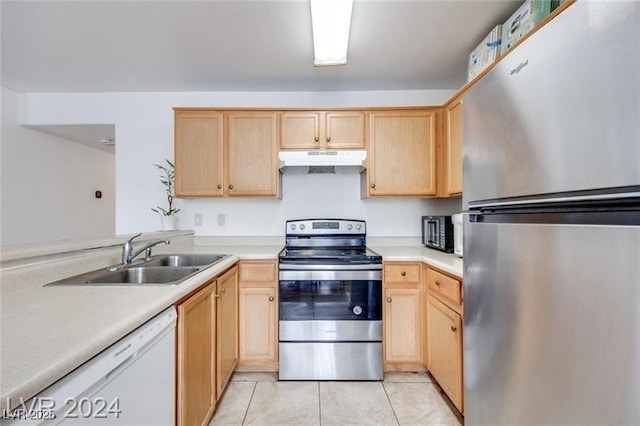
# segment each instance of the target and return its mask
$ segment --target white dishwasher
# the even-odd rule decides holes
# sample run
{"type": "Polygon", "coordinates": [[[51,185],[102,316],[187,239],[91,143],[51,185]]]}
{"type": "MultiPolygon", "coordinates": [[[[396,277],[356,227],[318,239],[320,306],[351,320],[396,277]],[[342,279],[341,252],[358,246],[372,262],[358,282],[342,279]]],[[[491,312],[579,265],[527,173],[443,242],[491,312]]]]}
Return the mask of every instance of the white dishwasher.
{"type": "Polygon", "coordinates": [[[158,425],[173,425],[175,410],[175,344],[176,312],[172,306],[137,329],[33,398],[12,409],[13,420],[2,424],[17,425],[158,425]]]}

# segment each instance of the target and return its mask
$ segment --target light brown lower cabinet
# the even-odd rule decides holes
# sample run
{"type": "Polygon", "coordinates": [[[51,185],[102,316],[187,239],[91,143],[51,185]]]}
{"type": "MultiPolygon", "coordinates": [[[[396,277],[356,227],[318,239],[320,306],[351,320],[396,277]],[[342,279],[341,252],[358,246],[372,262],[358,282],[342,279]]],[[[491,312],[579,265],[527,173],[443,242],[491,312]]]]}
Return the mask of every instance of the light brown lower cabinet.
{"type": "Polygon", "coordinates": [[[246,261],[242,260],[240,264],[239,317],[239,370],[277,371],[278,365],[278,336],[277,332],[278,318],[278,299],[277,262],[273,260],[264,260],[246,261]]]}
{"type": "Polygon", "coordinates": [[[217,291],[215,295],[217,300],[216,309],[216,399],[220,398],[238,362],[238,266],[234,266],[217,279],[217,291]]]}
{"type": "Polygon", "coordinates": [[[462,319],[460,315],[429,294],[426,298],[427,354],[427,367],[438,383],[459,411],[463,412],[462,351],[462,319]]]}
{"type": "Polygon", "coordinates": [[[216,281],[212,280],[201,290],[184,302],[178,305],[177,364],[177,424],[182,426],[201,425],[206,425],[214,410],[217,399],[215,377],[216,356],[215,351],[216,332],[215,327],[216,305],[216,281]]]}

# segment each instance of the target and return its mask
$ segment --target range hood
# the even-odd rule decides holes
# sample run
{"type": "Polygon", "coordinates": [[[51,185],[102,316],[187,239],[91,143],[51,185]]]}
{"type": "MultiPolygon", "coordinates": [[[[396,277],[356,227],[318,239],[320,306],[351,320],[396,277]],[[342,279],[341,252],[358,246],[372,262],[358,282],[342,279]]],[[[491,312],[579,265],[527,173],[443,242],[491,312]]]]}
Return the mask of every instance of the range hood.
{"type": "Polygon", "coordinates": [[[280,170],[284,172],[286,169],[296,167],[303,168],[307,168],[309,173],[335,173],[335,167],[355,167],[360,169],[364,169],[364,162],[367,156],[367,152],[363,150],[358,151],[283,151],[279,152],[279,158],[280,170]]]}

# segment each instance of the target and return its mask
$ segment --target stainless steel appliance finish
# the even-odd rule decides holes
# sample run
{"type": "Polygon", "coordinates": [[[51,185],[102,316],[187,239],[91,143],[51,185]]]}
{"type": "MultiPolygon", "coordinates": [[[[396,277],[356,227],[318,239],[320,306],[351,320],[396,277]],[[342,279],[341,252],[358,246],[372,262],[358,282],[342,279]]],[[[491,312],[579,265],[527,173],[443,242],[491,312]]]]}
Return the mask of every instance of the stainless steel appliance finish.
{"type": "Polygon", "coordinates": [[[583,0],[575,3],[503,60],[465,96],[464,186],[470,214],[464,214],[464,381],[465,425],[544,424],[640,424],[640,219],[640,48],[640,1],[602,2],[583,0]]]}
{"type": "Polygon", "coordinates": [[[279,347],[280,367],[279,380],[382,380],[382,342],[360,342],[354,343],[346,342],[322,343],[299,342],[295,343],[281,343],[279,347]]]}
{"type": "Polygon", "coordinates": [[[279,378],[283,380],[379,380],[383,379],[382,358],[382,261],[379,255],[366,248],[366,226],[364,221],[333,219],[287,221],[286,226],[286,245],[279,257],[279,378]]]}
{"type": "Polygon", "coordinates": [[[317,320],[313,321],[280,321],[279,334],[281,340],[293,342],[296,341],[344,341],[352,342],[363,341],[382,341],[382,321],[328,321],[317,320]]]}
{"type": "Polygon", "coordinates": [[[620,187],[640,183],[640,50],[637,45],[640,38],[640,3],[636,1],[606,2],[581,0],[572,5],[504,58],[464,96],[464,202],[573,191],[620,187]]]}

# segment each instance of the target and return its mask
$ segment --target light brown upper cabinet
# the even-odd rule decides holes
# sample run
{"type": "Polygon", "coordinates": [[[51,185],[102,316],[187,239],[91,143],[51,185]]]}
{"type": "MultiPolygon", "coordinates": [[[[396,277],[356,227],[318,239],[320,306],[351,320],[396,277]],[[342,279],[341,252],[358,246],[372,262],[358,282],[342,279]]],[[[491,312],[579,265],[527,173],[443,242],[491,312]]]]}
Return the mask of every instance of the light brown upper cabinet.
{"type": "Polygon", "coordinates": [[[277,114],[273,112],[233,112],[227,114],[227,150],[225,182],[226,182],[228,194],[234,196],[261,196],[274,197],[278,195],[278,165],[277,161],[278,141],[278,125],[277,114]]]}
{"type": "Polygon", "coordinates": [[[310,150],[319,149],[365,149],[365,113],[361,111],[288,111],[282,113],[282,136],[280,146],[283,150],[298,149],[310,150]]]}
{"type": "Polygon", "coordinates": [[[243,111],[225,112],[210,110],[187,110],[175,109],[175,154],[176,176],[176,196],[185,198],[198,197],[246,196],[263,197],[277,197],[279,192],[279,175],[277,159],[279,132],[278,112],[269,111],[243,111]]]}
{"type": "Polygon", "coordinates": [[[462,150],[463,134],[463,102],[461,97],[460,97],[447,104],[444,108],[444,121],[445,125],[444,132],[444,192],[443,196],[454,196],[462,194],[463,186],[462,150]]]}
{"type": "Polygon", "coordinates": [[[367,196],[417,196],[428,197],[437,195],[436,180],[436,141],[438,130],[437,124],[440,113],[438,109],[411,110],[371,112],[369,116],[369,127],[370,133],[368,167],[365,184],[367,196]]]}
{"type": "Polygon", "coordinates": [[[223,114],[216,111],[175,111],[175,191],[176,197],[218,197],[223,195],[223,114]]]}

